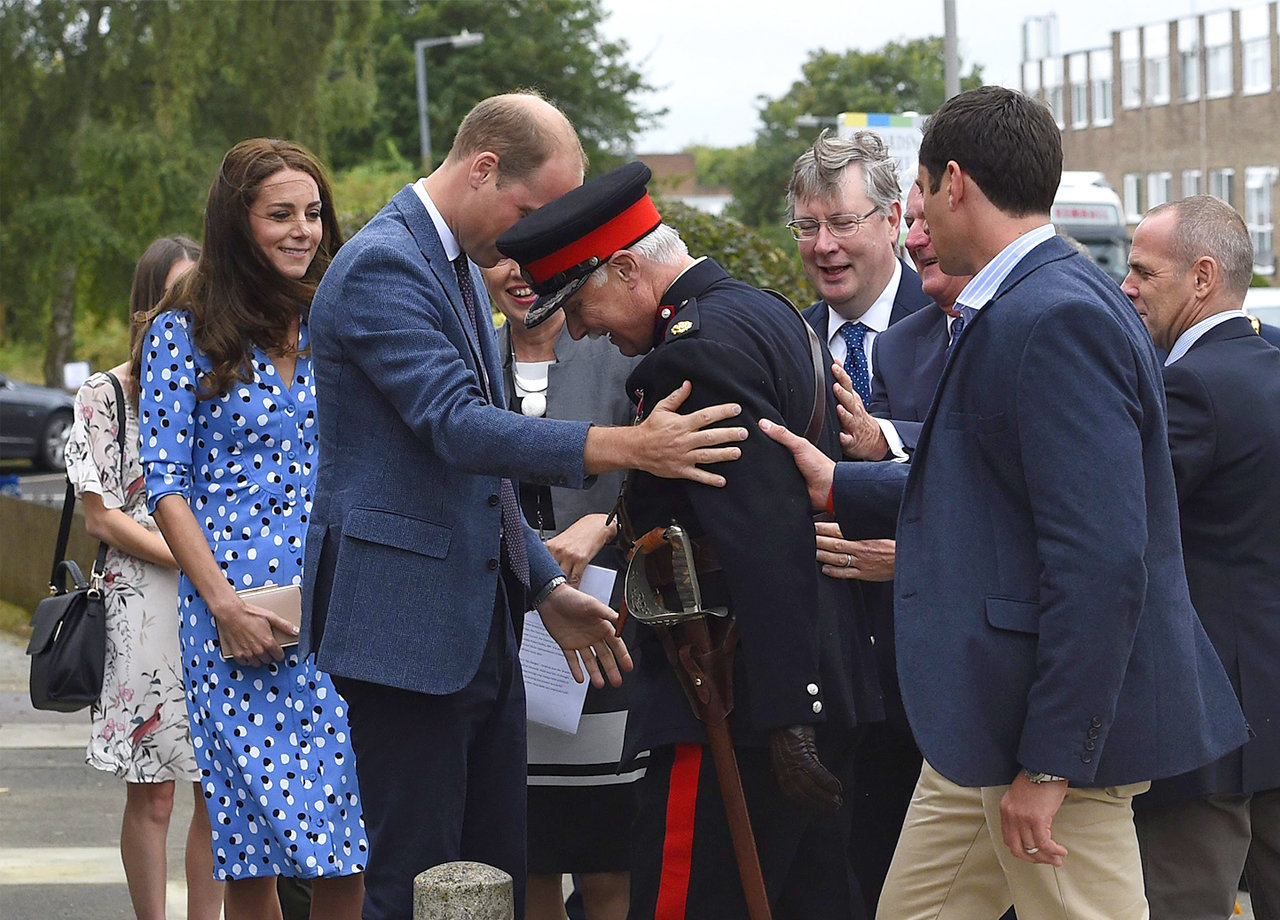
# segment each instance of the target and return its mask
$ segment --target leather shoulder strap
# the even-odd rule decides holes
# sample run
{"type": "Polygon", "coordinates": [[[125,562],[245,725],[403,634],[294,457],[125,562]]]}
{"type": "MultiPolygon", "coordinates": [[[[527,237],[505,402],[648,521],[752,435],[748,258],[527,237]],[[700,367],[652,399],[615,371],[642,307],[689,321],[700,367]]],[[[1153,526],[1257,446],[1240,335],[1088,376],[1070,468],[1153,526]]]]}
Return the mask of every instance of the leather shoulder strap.
{"type": "Polygon", "coordinates": [[[761,289],[787,305],[798,317],[807,333],[814,376],[814,403],[804,437],[812,444],[818,446],[817,441],[825,423],[826,397],[826,370],[821,341],[812,327],[799,309],[781,292],[771,289],[761,289]]]}

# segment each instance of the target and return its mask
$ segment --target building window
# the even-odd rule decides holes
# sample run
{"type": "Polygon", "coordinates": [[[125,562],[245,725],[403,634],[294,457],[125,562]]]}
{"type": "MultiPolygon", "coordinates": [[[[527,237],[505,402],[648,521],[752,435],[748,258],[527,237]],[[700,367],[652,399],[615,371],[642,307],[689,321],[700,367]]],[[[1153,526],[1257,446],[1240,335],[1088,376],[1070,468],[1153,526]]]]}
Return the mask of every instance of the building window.
{"type": "Polygon", "coordinates": [[[1140,107],[1142,102],[1141,71],[1141,61],[1139,57],[1138,32],[1135,28],[1121,32],[1121,86],[1122,108],[1131,109],[1140,107]]]}
{"type": "Polygon", "coordinates": [[[1169,28],[1167,22],[1144,26],[1143,35],[1145,66],[1145,98],[1148,105],[1160,105],[1169,103],[1170,93],[1169,52],[1169,28]]]}
{"type": "Polygon", "coordinates": [[[1271,61],[1271,31],[1269,10],[1266,4],[1239,11],[1240,40],[1242,47],[1242,91],[1247,94],[1270,92],[1272,86],[1271,61]]]}
{"type": "Polygon", "coordinates": [[[1250,94],[1269,92],[1271,87],[1270,39],[1260,38],[1243,43],[1243,93],[1250,94]]]}
{"type": "Polygon", "coordinates": [[[1067,60],[1067,67],[1071,90],[1071,124],[1074,129],[1081,129],[1087,127],[1089,120],[1088,52],[1071,54],[1067,60]]]}
{"type": "Polygon", "coordinates": [[[1124,179],[1124,192],[1123,196],[1127,222],[1135,223],[1141,220],[1143,211],[1141,197],[1142,185],[1141,181],[1142,177],[1138,174],[1125,174],[1124,179]]]}
{"type": "Polygon", "coordinates": [[[1148,174],[1148,191],[1147,210],[1154,208],[1169,201],[1172,195],[1172,174],[1166,171],[1148,174]]]}
{"type": "Polygon", "coordinates": [[[1059,128],[1065,127],[1065,110],[1063,80],[1064,63],[1062,57],[1050,57],[1043,60],[1042,75],[1045,101],[1053,113],[1059,128]]]}
{"type": "Polygon", "coordinates": [[[1201,77],[1202,69],[1201,62],[1200,25],[1198,18],[1189,18],[1178,21],[1178,40],[1180,65],[1179,98],[1185,102],[1200,100],[1201,92],[1201,77]]]}
{"type": "Polygon", "coordinates": [[[1231,31],[1231,15],[1230,10],[1205,16],[1206,76],[1206,93],[1209,98],[1218,98],[1232,95],[1234,91],[1233,54],[1231,31]]]}
{"type": "Polygon", "coordinates": [[[1202,176],[1200,170],[1184,170],[1182,173],[1182,194],[1184,198],[1200,195],[1202,192],[1202,176]]]}
{"type": "Polygon", "coordinates": [[[1089,68],[1092,81],[1093,123],[1097,126],[1111,125],[1113,119],[1113,94],[1114,90],[1112,53],[1109,48],[1090,53],[1089,68]]]}
{"type": "Polygon", "coordinates": [[[1253,243],[1254,253],[1254,272],[1264,275],[1274,275],[1276,266],[1276,257],[1274,243],[1274,230],[1273,191],[1280,168],[1267,166],[1247,168],[1245,180],[1244,218],[1253,243]]]}
{"type": "Polygon", "coordinates": [[[1072,83],[1072,127],[1078,129],[1086,127],[1089,123],[1088,110],[1088,85],[1084,83],[1072,83]]]}
{"type": "Polygon", "coordinates": [[[1220,199],[1228,204],[1233,204],[1234,169],[1228,168],[1210,170],[1208,180],[1208,194],[1220,199]]]}

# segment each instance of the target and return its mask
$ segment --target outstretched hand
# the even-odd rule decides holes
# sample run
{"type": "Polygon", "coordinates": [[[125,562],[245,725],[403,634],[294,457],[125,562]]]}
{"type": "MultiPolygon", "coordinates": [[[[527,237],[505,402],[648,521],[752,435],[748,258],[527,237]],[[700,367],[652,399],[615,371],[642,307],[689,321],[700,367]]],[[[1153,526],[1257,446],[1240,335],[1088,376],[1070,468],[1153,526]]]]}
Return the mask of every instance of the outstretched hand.
{"type": "Polygon", "coordinates": [[[852,460],[882,460],[889,454],[890,448],[881,426],[870,414],[858,393],[854,390],[851,379],[840,364],[833,362],[832,369],[835,380],[833,389],[837,402],[837,413],[842,429],[839,439],[844,454],[852,460]]]}
{"type": "Polygon", "coordinates": [[[823,510],[831,493],[836,464],[807,440],[790,432],[786,427],[761,419],[758,426],[768,437],[790,450],[799,471],[805,479],[813,510],[823,510]]]}
{"type": "Polygon", "coordinates": [[[681,387],[657,403],[648,417],[636,428],[644,435],[637,447],[634,466],[661,478],[684,479],[717,487],[725,486],[725,477],[703,470],[699,466],[735,460],[741,456],[740,448],[726,445],[747,439],[748,433],[745,428],[708,427],[740,414],[742,408],[735,404],[722,404],[683,414],[677,411],[693,391],[690,382],[686,380],[681,387]]]}
{"type": "Polygon", "coordinates": [[[615,627],[618,613],[593,597],[565,584],[560,584],[537,608],[548,632],[561,648],[575,680],[581,683],[584,679],[584,668],[594,687],[603,688],[606,677],[612,686],[621,686],[621,671],[631,671],[633,663],[625,644],[615,627]]]}

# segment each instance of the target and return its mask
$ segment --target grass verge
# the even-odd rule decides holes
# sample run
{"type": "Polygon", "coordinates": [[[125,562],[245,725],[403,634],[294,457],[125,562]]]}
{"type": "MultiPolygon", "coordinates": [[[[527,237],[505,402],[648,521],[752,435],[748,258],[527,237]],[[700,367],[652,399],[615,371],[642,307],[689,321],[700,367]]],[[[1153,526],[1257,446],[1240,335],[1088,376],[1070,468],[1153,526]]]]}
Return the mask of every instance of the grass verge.
{"type": "Polygon", "coordinates": [[[25,641],[31,636],[30,619],[30,612],[16,605],[6,601],[0,600],[0,631],[25,641]]]}

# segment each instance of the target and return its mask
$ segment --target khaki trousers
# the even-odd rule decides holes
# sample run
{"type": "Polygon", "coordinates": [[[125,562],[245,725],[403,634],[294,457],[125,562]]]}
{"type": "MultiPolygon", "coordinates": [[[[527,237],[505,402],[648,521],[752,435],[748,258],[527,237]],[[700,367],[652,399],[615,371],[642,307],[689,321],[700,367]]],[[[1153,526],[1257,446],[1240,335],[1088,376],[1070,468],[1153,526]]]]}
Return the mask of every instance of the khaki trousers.
{"type": "Polygon", "coordinates": [[[1071,788],[1053,822],[1053,838],[1069,850],[1061,869],[1016,859],[1002,840],[999,803],[1009,786],[966,788],[945,779],[925,761],[878,905],[877,920],[998,920],[1010,906],[1015,906],[1020,920],[1149,920],[1141,864],[1133,819],[1132,797],[1150,787],[1148,782],[1103,789],[1071,788]]]}

